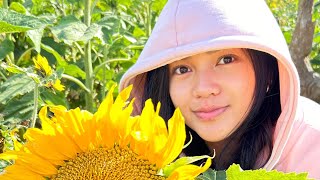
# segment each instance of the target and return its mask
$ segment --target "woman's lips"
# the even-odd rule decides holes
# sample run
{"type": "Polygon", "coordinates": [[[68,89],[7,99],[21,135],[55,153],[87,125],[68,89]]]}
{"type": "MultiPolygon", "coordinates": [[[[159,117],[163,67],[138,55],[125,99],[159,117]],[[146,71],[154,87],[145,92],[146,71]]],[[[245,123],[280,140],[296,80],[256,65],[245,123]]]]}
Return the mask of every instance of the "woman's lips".
{"type": "Polygon", "coordinates": [[[225,106],[223,107],[206,108],[205,108],[194,111],[194,114],[199,118],[203,120],[211,120],[223,113],[228,107],[229,106],[225,106]]]}

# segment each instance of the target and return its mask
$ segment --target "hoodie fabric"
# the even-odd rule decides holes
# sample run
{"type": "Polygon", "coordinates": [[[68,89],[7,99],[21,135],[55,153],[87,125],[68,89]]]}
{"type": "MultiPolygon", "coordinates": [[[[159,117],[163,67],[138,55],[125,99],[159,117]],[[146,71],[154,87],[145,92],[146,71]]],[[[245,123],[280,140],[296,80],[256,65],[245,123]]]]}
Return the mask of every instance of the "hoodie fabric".
{"type": "MultiPolygon", "coordinates": [[[[274,135],[274,147],[270,158],[264,168],[268,170],[276,169],[281,171],[288,172],[292,171],[299,172],[308,172],[310,177],[320,179],[320,106],[316,103],[306,98],[300,97],[300,87],[298,73],[291,59],[287,45],[280,29],[276,21],[264,0],[169,0],[162,11],[154,28],[138,60],[123,76],[120,82],[120,90],[131,84],[134,84],[133,97],[140,99],[142,96],[146,72],[192,55],[209,51],[233,48],[248,48],[266,52],[277,58],[279,70],[280,92],[280,97],[282,113],[278,119],[274,135]]],[[[141,108],[138,100],[134,107],[138,113],[141,108]]]]}

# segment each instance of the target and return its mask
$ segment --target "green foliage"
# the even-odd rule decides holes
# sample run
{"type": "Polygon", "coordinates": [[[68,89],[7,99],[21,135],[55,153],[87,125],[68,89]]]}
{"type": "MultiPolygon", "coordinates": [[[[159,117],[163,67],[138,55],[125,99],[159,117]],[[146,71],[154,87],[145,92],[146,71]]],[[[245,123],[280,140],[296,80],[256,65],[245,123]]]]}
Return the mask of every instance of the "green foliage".
{"type": "Polygon", "coordinates": [[[307,173],[299,173],[301,174],[293,173],[285,173],[274,170],[270,171],[266,171],[265,169],[253,170],[242,170],[240,166],[235,164],[233,164],[226,170],[227,178],[229,180],[249,180],[253,179],[258,180],[271,180],[275,179],[288,180],[306,180],[307,178],[307,173]]]}
{"type": "Polygon", "coordinates": [[[68,45],[72,45],[72,43],[79,40],[84,34],[87,28],[88,27],[74,16],[73,15],[69,15],[69,16],[64,17],[59,21],[57,25],[51,28],[51,31],[55,37],[56,38],[60,41],[62,41],[68,45]]]}
{"type": "MultiPolygon", "coordinates": [[[[0,153],[4,152],[6,150],[13,149],[13,144],[7,127],[2,125],[1,127],[0,125],[0,153]]],[[[0,161],[0,173],[2,172],[5,167],[11,164],[9,161],[1,160],[0,161]]],[[[1,114],[0,113],[0,123],[2,120],[1,114]]]]}
{"type": "Polygon", "coordinates": [[[24,15],[13,11],[1,8],[0,9],[0,33],[7,33],[20,32],[24,32],[29,30],[38,28],[43,26],[49,24],[47,21],[33,16],[24,15]]]}
{"type": "Polygon", "coordinates": [[[315,1],[313,17],[313,19],[316,23],[314,39],[313,40],[313,44],[312,51],[310,57],[311,60],[310,61],[311,64],[313,69],[318,73],[320,73],[320,1],[315,1]]]}
{"type": "Polygon", "coordinates": [[[14,128],[16,126],[25,122],[28,122],[32,115],[32,112],[34,107],[33,96],[33,92],[29,92],[11,100],[4,106],[0,105],[0,110],[3,109],[2,112],[4,116],[4,120],[0,122],[2,123],[1,124],[14,128]]]}
{"type": "Polygon", "coordinates": [[[254,180],[281,180],[309,180],[308,175],[308,173],[287,173],[281,172],[276,170],[268,171],[264,169],[250,170],[242,170],[240,166],[236,164],[232,164],[226,171],[220,170],[222,171],[217,171],[209,168],[208,170],[201,175],[196,178],[196,180],[254,180]]]}
{"type": "Polygon", "coordinates": [[[14,45],[12,41],[8,39],[4,39],[1,43],[0,41],[0,59],[2,59],[6,57],[6,55],[10,54],[9,53],[14,51],[14,45]]]}
{"type": "MultiPolygon", "coordinates": [[[[36,118],[35,114],[43,104],[56,105],[63,105],[69,108],[85,107],[84,95],[89,92],[89,87],[85,86],[86,76],[84,59],[88,52],[84,52],[87,42],[92,43],[90,49],[93,72],[92,78],[94,87],[92,92],[94,108],[100,104],[109,88],[114,84],[118,83],[123,74],[137,59],[161,11],[167,0],[121,0],[91,1],[91,26],[84,25],[84,1],[68,0],[64,1],[44,0],[14,0],[5,5],[0,2],[0,29],[0,124],[2,136],[5,140],[5,149],[9,149],[13,146],[8,133],[14,128],[23,126],[28,128],[28,123],[36,118]],[[50,77],[44,77],[34,72],[34,65],[32,60],[38,53],[48,59],[50,67],[52,67],[54,74],[50,77]],[[65,91],[60,92],[45,86],[47,81],[59,79],[65,87],[65,91]],[[34,97],[35,92],[39,92],[39,96],[34,97]],[[39,108],[36,104],[40,104],[39,108]]],[[[268,5],[270,6],[280,25],[288,44],[290,43],[296,20],[298,0],[267,0],[268,5]]],[[[320,73],[320,30],[319,26],[320,8],[319,1],[315,1],[313,18],[317,25],[315,31],[313,48],[310,56],[312,67],[320,73]]],[[[242,173],[238,167],[233,166],[229,172],[209,170],[197,179],[225,179],[228,172],[233,174],[242,173]]],[[[0,170],[11,162],[0,161],[0,170]]],[[[182,159],[179,163],[190,163],[190,160],[182,159]]],[[[172,168],[179,167],[178,163],[170,167],[172,168]]]]}
{"type": "Polygon", "coordinates": [[[1,94],[0,95],[0,105],[5,106],[9,101],[18,96],[20,96],[30,92],[33,90],[34,86],[33,80],[27,76],[22,74],[18,74],[11,76],[7,81],[1,84],[0,89],[1,94]]]}
{"type": "Polygon", "coordinates": [[[25,121],[30,121],[32,117],[31,113],[34,102],[32,98],[34,89],[34,83],[44,83],[48,81],[34,73],[32,58],[39,53],[47,58],[50,65],[57,73],[55,78],[60,79],[67,89],[63,92],[53,91],[47,88],[40,88],[38,100],[39,104],[59,104],[73,108],[78,107],[84,107],[83,95],[88,92],[88,88],[84,85],[86,80],[86,74],[84,66],[85,48],[86,43],[91,42],[94,90],[93,94],[95,107],[100,103],[111,85],[118,83],[122,75],[137,59],[166,0],[153,1],[127,0],[92,1],[91,8],[91,26],[86,26],[83,21],[84,17],[84,1],[21,0],[9,1],[8,9],[0,8],[0,34],[0,55],[0,59],[8,63],[1,63],[0,72],[0,113],[5,118],[0,124],[16,124],[25,121]]]}
{"type": "Polygon", "coordinates": [[[196,178],[196,180],[225,180],[227,179],[226,172],[227,171],[220,170],[222,171],[217,171],[209,168],[208,170],[196,178]]]}
{"type": "Polygon", "coordinates": [[[0,115],[1,113],[4,119],[0,121],[0,125],[6,125],[9,127],[14,127],[22,122],[31,118],[31,114],[33,109],[33,96],[32,92],[34,88],[34,84],[33,80],[29,77],[23,74],[17,74],[12,76],[5,82],[1,84],[0,89],[1,94],[0,95],[0,115]]]}
{"type": "MultiPolygon", "coordinates": [[[[292,37],[291,37],[294,30],[297,16],[298,5],[299,1],[297,0],[266,0],[267,3],[278,21],[279,24],[286,40],[289,46],[292,37]]],[[[312,47],[312,51],[309,57],[311,65],[314,71],[320,73],[320,65],[318,64],[320,51],[320,1],[318,0],[314,0],[314,7],[313,11],[312,18],[315,24],[315,29],[313,42],[312,47]]]]}

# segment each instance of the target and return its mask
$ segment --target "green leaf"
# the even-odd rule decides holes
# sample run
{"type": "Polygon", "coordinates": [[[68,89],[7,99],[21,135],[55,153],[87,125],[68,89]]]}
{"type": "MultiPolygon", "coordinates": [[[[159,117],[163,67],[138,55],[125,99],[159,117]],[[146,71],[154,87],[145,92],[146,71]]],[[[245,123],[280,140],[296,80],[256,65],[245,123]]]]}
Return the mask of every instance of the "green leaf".
{"type": "MultiPolygon", "coordinates": [[[[8,102],[4,105],[4,109],[2,113],[4,114],[4,121],[0,123],[2,124],[9,125],[21,124],[21,122],[28,120],[31,118],[33,109],[34,107],[33,95],[33,91],[31,92],[26,94],[21,97],[12,99],[12,100],[8,102]]],[[[0,109],[2,109],[1,106],[2,106],[0,103],[0,109]]]]}
{"type": "Polygon", "coordinates": [[[60,21],[57,26],[52,27],[51,30],[55,37],[61,41],[62,41],[69,45],[72,45],[73,42],[77,41],[81,40],[80,39],[84,34],[87,28],[88,27],[74,16],[70,15],[69,16],[63,17],[60,21]]]}
{"type": "Polygon", "coordinates": [[[45,20],[32,16],[26,15],[9,10],[2,8],[0,8],[0,33],[8,33],[19,32],[23,32],[27,31],[31,29],[35,29],[39,27],[45,26],[49,24],[49,22],[45,20]]]}
{"type": "Polygon", "coordinates": [[[313,42],[316,43],[320,43],[320,33],[318,33],[314,35],[314,37],[313,42]]]}
{"type": "Polygon", "coordinates": [[[27,76],[23,74],[16,74],[12,76],[0,86],[0,104],[5,104],[12,99],[17,96],[23,95],[29,92],[33,91],[35,85],[33,80],[27,76]]]}
{"type": "Polygon", "coordinates": [[[43,27],[40,27],[37,29],[27,31],[27,34],[32,41],[35,47],[35,49],[39,54],[41,50],[41,41],[44,29],[44,25],[43,27]]]}
{"type": "Polygon", "coordinates": [[[226,172],[224,171],[217,171],[210,168],[201,175],[196,178],[196,180],[224,180],[228,179],[226,177],[226,172]]]}
{"type": "Polygon", "coordinates": [[[69,64],[71,65],[61,66],[58,68],[64,68],[64,73],[74,77],[79,77],[83,79],[87,78],[86,77],[86,73],[80,68],[78,66],[74,64],[69,64]]]}
{"type": "Polygon", "coordinates": [[[98,22],[96,23],[99,24],[101,27],[102,25],[101,33],[102,31],[102,36],[98,38],[100,38],[103,39],[104,43],[110,43],[110,40],[114,34],[118,33],[120,30],[119,31],[120,26],[120,22],[119,18],[113,15],[111,15],[107,14],[109,15],[105,17],[98,22]]]}
{"type": "Polygon", "coordinates": [[[24,74],[32,79],[37,83],[40,83],[40,79],[39,79],[38,75],[32,72],[32,68],[22,68],[16,65],[12,64],[8,65],[5,63],[1,63],[0,66],[1,67],[12,73],[19,74],[24,74]]]}
{"type": "Polygon", "coordinates": [[[311,60],[310,61],[311,64],[314,65],[320,65],[320,54],[318,55],[311,60]]]}
{"type": "Polygon", "coordinates": [[[287,173],[281,172],[276,170],[268,171],[264,169],[252,170],[242,170],[240,166],[239,165],[233,164],[226,170],[227,178],[229,180],[244,180],[248,179],[248,180],[252,179],[259,180],[271,180],[275,179],[288,180],[306,180],[307,178],[307,173],[302,173],[298,174],[293,172],[291,173],[287,173]]]}
{"type": "Polygon", "coordinates": [[[27,27],[15,26],[10,24],[6,22],[0,21],[0,33],[7,33],[20,32],[24,32],[29,30],[33,28],[27,27]]]}
{"type": "Polygon", "coordinates": [[[97,24],[93,24],[84,32],[83,36],[78,39],[78,41],[88,42],[90,40],[94,37],[101,36],[102,36],[101,33],[102,35],[101,28],[103,28],[99,25],[97,24]]]}
{"type": "Polygon", "coordinates": [[[158,13],[160,13],[167,1],[168,0],[155,0],[152,4],[152,10],[158,13]]]}
{"type": "Polygon", "coordinates": [[[42,99],[46,104],[51,105],[63,105],[64,107],[68,107],[66,100],[64,96],[64,94],[65,93],[61,92],[58,91],[54,93],[47,91],[49,90],[44,89],[42,90],[40,95],[42,99]]]}
{"type": "Polygon", "coordinates": [[[5,63],[1,63],[0,66],[1,67],[8,71],[12,73],[19,74],[25,74],[29,71],[25,68],[22,68],[13,64],[11,64],[9,65],[5,63]]]}
{"type": "Polygon", "coordinates": [[[6,39],[0,43],[0,59],[4,59],[9,53],[14,51],[14,45],[12,41],[8,39],[6,39]]]}
{"type": "Polygon", "coordinates": [[[62,56],[55,50],[49,46],[45,45],[46,44],[41,44],[41,48],[50,53],[56,58],[58,66],[67,66],[68,64],[62,56]]]}
{"type": "Polygon", "coordinates": [[[26,14],[27,10],[25,8],[21,3],[17,2],[11,2],[9,9],[10,9],[17,12],[24,14],[26,14]]]}
{"type": "Polygon", "coordinates": [[[132,4],[132,0],[118,0],[118,3],[121,4],[125,5],[126,7],[130,7],[132,4]]]}
{"type": "Polygon", "coordinates": [[[145,31],[144,31],[140,28],[137,26],[136,25],[133,32],[133,36],[136,37],[145,37],[146,36],[145,31]]]}
{"type": "Polygon", "coordinates": [[[96,78],[102,81],[104,78],[103,78],[104,76],[106,80],[110,80],[114,78],[116,74],[115,75],[115,70],[111,69],[111,70],[106,69],[105,74],[102,73],[104,73],[102,68],[96,72],[95,75],[96,78]]]}

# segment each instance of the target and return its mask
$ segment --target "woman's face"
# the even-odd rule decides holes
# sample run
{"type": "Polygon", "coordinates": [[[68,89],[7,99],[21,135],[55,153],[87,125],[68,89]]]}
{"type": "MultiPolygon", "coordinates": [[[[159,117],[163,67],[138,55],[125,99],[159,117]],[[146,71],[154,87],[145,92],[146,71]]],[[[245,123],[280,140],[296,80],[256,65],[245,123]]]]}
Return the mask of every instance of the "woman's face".
{"type": "Polygon", "coordinates": [[[170,95],[175,107],[179,107],[186,120],[186,124],[196,132],[200,137],[209,142],[217,142],[226,138],[240,126],[244,119],[252,101],[255,84],[254,70],[248,53],[242,49],[229,49],[225,50],[213,51],[192,56],[169,64],[170,76],[170,95]]]}

